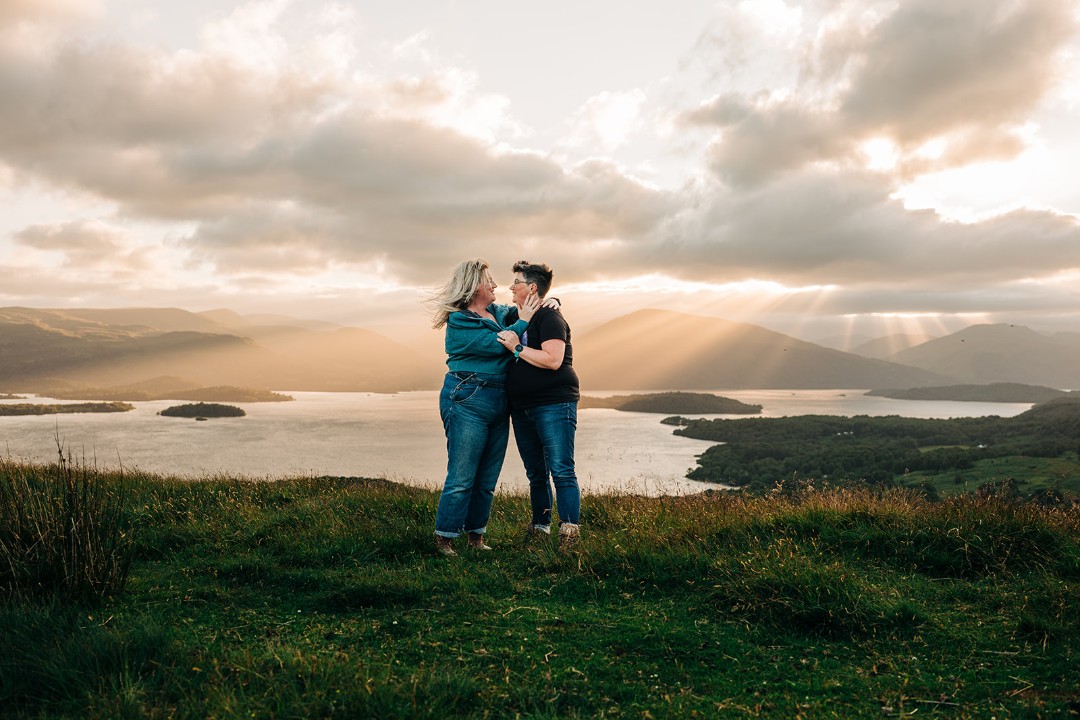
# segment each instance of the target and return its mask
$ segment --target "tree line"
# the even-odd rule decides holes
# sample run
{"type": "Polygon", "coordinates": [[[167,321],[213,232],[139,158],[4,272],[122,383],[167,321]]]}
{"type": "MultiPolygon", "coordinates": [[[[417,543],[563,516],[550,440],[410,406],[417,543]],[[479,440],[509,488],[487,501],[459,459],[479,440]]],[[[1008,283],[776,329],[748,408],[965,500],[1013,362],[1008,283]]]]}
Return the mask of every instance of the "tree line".
{"type": "Polygon", "coordinates": [[[1080,400],[1063,398],[1037,406],[1015,418],[989,417],[938,419],[858,416],[848,417],[814,415],[780,418],[691,420],[674,431],[677,435],[725,443],[708,448],[687,477],[755,489],[767,489],[794,476],[841,482],[858,481],[890,486],[907,473],[921,471],[942,472],[967,470],[980,460],[1010,456],[1054,458],[1075,452],[1080,456],[1080,400]]]}

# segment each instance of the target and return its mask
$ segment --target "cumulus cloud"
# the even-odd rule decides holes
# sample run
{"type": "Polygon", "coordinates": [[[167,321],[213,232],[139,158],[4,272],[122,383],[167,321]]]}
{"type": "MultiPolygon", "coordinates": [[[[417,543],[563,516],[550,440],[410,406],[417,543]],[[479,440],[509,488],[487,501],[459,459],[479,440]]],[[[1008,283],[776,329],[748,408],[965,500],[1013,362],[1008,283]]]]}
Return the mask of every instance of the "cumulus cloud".
{"type": "MultiPolygon", "coordinates": [[[[106,284],[131,281],[150,276],[162,271],[168,272],[169,264],[158,244],[145,245],[136,241],[122,227],[100,220],[79,220],[70,222],[31,225],[15,233],[13,238],[18,245],[52,256],[54,266],[58,273],[75,276],[79,275],[88,280],[93,279],[106,284]]],[[[27,264],[24,258],[20,263],[25,268],[27,264]]]]}
{"type": "Polygon", "coordinates": [[[1018,154],[1030,143],[1029,120],[1063,76],[1062,56],[1076,32],[1073,4],[1067,0],[980,0],[787,4],[777,1],[723,5],[694,48],[716,94],[682,114],[680,130],[711,133],[711,142],[676,189],[658,188],[635,179],[614,160],[581,159],[596,154],[615,156],[658,114],[645,90],[609,90],[595,94],[565,120],[574,130],[556,154],[534,148],[508,97],[485,91],[478,71],[441,58],[434,35],[417,29],[377,52],[381,67],[360,61],[363,17],[336,3],[314,14],[300,40],[289,28],[294,7],[284,0],[245,3],[205,26],[193,48],[172,51],[122,41],[96,42],[76,30],[101,8],[88,0],[19,1],[0,5],[0,169],[55,189],[93,196],[116,208],[115,218],[29,226],[11,237],[21,248],[62,258],[61,265],[95,268],[102,285],[123,266],[133,273],[163,267],[163,258],[124,236],[125,221],[170,223],[169,250],[187,273],[208,272],[239,289],[263,290],[289,276],[299,284],[350,272],[374,272],[404,284],[433,284],[463,256],[543,258],[558,268],[561,283],[662,272],[669,276],[718,283],[765,277],[792,285],[836,285],[831,301],[865,309],[917,305],[913,292],[948,306],[933,284],[946,282],[959,308],[994,295],[986,287],[1007,287],[1019,306],[1038,294],[1018,281],[1080,266],[1080,231],[1074,218],[1050,211],[1018,210],[972,224],[949,222],[931,210],[911,211],[898,199],[897,188],[915,175],[1018,154]]]}
{"type": "Polygon", "coordinates": [[[595,162],[567,170],[535,153],[498,153],[476,140],[451,131],[411,121],[374,119],[363,115],[325,124],[300,142],[282,140],[255,154],[266,157],[257,174],[234,173],[230,186],[249,200],[235,203],[221,219],[205,221],[183,243],[224,270],[296,263],[298,270],[314,269],[338,262],[363,263],[380,258],[397,277],[426,281],[462,256],[485,254],[493,244],[525,240],[556,246],[612,237],[642,240],[665,213],[670,199],[629,179],[607,164],[595,162]],[[255,250],[265,244],[266,254],[255,250]]]}
{"type": "Polygon", "coordinates": [[[853,12],[849,3],[821,21],[822,32],[810,38],[798,54],[806,58],[799,82],[787,92],[723,93],[684,115],[687,123],[717,125],[721,130],[711,149],[711,166],[718,176],[734,184],[757,184],[782,172],[817,162],[853,163],[861,142],[886,137],[898,146],[907,175],[984,160],[1013,157],[1024,148],[1020,126],[1065,73],[1064,50],[1076,31],[1074,5],[1066,0],[1035,0],[1018,4],[1009,0],[961,0],[944,4],[929,0],[910,0],[886,14],[872,4],[854,4],[864,12],[853,12]],[[931,159],[917,151],[934,139],[943,143],[943,152],[931,159]]]}
{"type": "Polygon", "coordinates": [[[60,43],[49,58],[25,58],[19,73],[0,75],[0,92],[10,99],[13,111],[0,118],[0,154],[17,169],[55,184],[90,191],[137,216],[195,222],[197,228],[182,240],[198,261],[225,271],[293,268],[304,273],[338,263],[386,258],[398,277],[413,281],[429,279],[429,269],[511,238],[566,243],[610,238],[641,239],[663,216],[669,199],[598,163],[568,169],[538,153],[510,151],[462,130],[486,111],[471,100],[469,80],[451,71],[382,80],[303,72],[272,30],[283,5],[279,3],[246,5],[206,31],[203,52],[171,54],[120,45],[86,47],[60,43]]]}
{"type": "Polygon", "coordinates": [[[933,281],[977,285],[1045,275],[1063,267],[1080,267],[1080,223],[1072,216],[1043,211],[1021,209],[977,223],[947,222],[931,210],[910,211],[894,198],[887,178],[875,173],[856,174],[825,170],[809,170],[786,175],[782,179],[748,193],[717,193],[699,211],[666,228],[671,235],[666,262],[693,269],[689,274],[699,279],[733,280],[742,277],[774,277],[789,283],[856,284],[862,281],[933,281]]]}

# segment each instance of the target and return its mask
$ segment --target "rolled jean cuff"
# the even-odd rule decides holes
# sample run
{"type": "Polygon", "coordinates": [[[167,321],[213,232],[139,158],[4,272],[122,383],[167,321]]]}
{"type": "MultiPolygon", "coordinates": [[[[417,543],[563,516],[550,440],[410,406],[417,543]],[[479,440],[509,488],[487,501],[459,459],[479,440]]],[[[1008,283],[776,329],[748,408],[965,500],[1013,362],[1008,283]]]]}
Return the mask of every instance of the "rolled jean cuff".
{"type": "Polygon", "coordinates": [[[441,537],[452,539],[459,537],[461,534],[460,532],[456,532],[435,530],[434,534],[441,537]]]}
{"type": "Polygon", "coordinates": [[[486,525],[478,529],[471,529],[466,531],[467,533],[474,534],[482,535],[486,533],[486,525]]]}

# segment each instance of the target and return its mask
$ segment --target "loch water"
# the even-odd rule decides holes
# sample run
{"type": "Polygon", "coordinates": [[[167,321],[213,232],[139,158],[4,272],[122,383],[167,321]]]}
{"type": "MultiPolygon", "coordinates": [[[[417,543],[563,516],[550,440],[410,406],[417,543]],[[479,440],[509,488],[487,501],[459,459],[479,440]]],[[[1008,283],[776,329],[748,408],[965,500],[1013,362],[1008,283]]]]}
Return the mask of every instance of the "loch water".
{"type": "MultiPolygon", "coordinates": [[[[431,488],[440,488],[445,472],[446,452],[436,390],[393,394],[293,392],[280,390],[296,399],[288,403],[239,403],[247,417],[212,419],[204,422],[156,414],[179,401],[134,402],[135,410],[124,413],[0,417],[0,450],[9,458],[49,462],[57,457],[57,439],[77,459],[103,467],[119,467],[189,477],[225,476],[275,479],[296,476],[340,476],[381,477],[431,488]]],[[[695,457],[714,443],[675,436],[672,427],[659,423],[664,415],[599,409],[579,410],[576,457],[579,480],[584,493],[615,491],[653,495],[695,493],[712,485],[685,479],[686,472],[695,466],[695,457]]],[[[861,415],[942,418],[996,415],[1009,418],[1028,409],[1031,404],[896,400],[865,395],[863,390],[715,390],[716,394],[763,406],[762,418],[814,414],[850,416],[861,415]]],[[[499,486],[500,491],[526,492],[527,482],[511,439],[499,486]]],[[[30,395],[25,399],[0,402],[64,402],[30,395]]],[[[694,414],[698,417],[734,418],[746,416],[694,414]]],[[[627,392],[585,393],[603,397],[627,392]]]]}

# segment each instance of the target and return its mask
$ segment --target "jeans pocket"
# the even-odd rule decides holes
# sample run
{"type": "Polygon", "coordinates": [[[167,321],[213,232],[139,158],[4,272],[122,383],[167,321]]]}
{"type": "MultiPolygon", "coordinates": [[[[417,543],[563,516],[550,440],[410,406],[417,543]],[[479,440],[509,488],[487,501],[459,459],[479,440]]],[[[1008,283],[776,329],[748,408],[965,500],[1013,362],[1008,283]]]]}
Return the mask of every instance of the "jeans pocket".
{"type": "Polygon", "coordinates": [[[467,384],[463,383],[455,388],[451,394],[451,401],[454,403],[466,403],[480,390],[480,386],[475,384],[467,384]]]}

